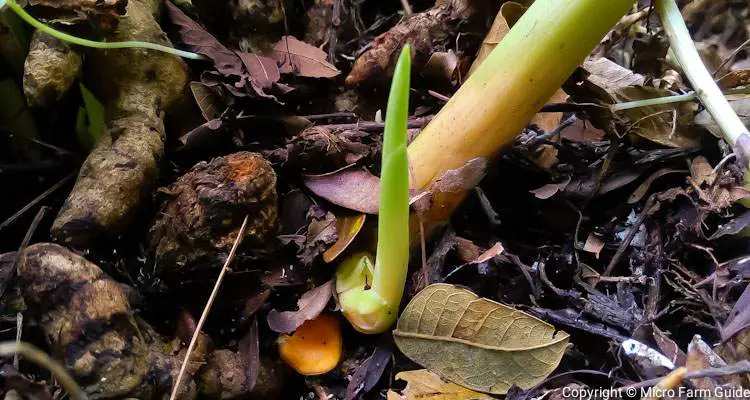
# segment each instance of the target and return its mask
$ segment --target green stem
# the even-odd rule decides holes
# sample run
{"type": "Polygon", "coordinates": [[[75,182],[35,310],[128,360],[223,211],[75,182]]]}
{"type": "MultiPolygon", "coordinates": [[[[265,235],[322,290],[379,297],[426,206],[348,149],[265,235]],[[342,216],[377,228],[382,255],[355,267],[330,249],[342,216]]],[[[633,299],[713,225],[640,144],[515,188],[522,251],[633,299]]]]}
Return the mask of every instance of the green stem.
{"type": "Polygon", "coordinates": [[[53,37],[63,41],[77,45],[94,48],[103,49],[140,48],[150,49],[159,51],[185,58],[197,60],[206,60],[207,58],[201,54],[180,50],[167,46],[154,43],[137,41],[107,42],[94,41],[77,37],[57,30],[39,21],[25,11],[24,8],[17,4],[15,0],[0,0],[0,10],[4,3],[23,20],[35,28],[53,37]]]}
{"type": "MultiPolygon", "coordinates": [[[[635,108],[659,105],[691,101],[699,97],[696,92],[690,92],[685,94],[669,96],[639,100],[612,104],[609,108],[614,112],[616,112],[635,108]]],[[[746,94],[750,94],[750,86],[745,87],[735,88],[725,91],[724,95],[746,94]]]]}
{"type": "Polygon", "coordinates": [[[693,87],[698,98],[704,105],[723,133],[725,138],[732,146],[736,146],[739,139],[744,136],[750,141],[750,133],[734,111],[715,82],[712,76],[706,68],[697,51],[677,5],[674,0],[655,0],[654,5],[659,15],[675,56],[693,87]]]}

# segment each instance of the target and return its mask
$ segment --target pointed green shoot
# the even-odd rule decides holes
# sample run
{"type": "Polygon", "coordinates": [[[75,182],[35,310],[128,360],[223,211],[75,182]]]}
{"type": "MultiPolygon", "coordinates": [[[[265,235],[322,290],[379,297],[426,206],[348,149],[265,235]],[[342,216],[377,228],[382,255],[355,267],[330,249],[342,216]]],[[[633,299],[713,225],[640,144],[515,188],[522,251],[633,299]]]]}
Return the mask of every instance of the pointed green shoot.
{"type": "Polygon", "coordinates": [[[407,150],[407,127],[410,80],[410,47],[406,44],[400,55],[394,74],[388,100],[382,156],[377,252],[374,271],[368,254],[360,253],[345,261],[339,267],[336,274],[336,284],[343,313],[357,330],[364,333],[379,333],[385,331],[395,322],[403,293],[407,275],[409,256],[409,180],[407,150]]]}

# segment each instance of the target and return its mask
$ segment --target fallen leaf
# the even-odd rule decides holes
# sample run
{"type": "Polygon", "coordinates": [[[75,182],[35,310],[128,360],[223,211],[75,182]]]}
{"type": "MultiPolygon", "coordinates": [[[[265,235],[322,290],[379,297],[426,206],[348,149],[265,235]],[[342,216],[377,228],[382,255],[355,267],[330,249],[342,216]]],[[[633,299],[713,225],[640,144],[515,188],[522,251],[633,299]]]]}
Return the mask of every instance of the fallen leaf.
{"type": "Polygon", "coordinates": [[[331,78],[340,74],[340,71],[326,60],[326,54],[323,50],[303,42],[292,36],[283,36],[279,42],[275,43],[270,55],[276,62],[281,73],[293,73],[300,76],[316,78],[331,78]]]}
{"type": "MultiPolygon", "coordinates": [[[[726,367],[727,363],[706,343],[702,339],[700,335],[695,335],[689,344],[687,353],[686,366],[689,372],[698,371],[708,368],[717,368],[726,367]]],[[[712,390],[721,384],[731,384],[736,382],[736,386],[741,386],[738,376],[729,376],[727,377],[709,377],[690,379],[690,382],[698,389],[703,389],[712,390]]]]}
{"type": "Polygon", "coordinates": [[[280,79],[280,71],[275,61],[270,58],[251,53],[243,52],[239,52],[237,53],[248,72],[257,86],[263,89],[271,87],[276,82],[280,79]]]}
{"type": "MultiPolygon", "coordinates": [[[[311,265],[317,257],[325,252],[328,247],[336,242],[338,238],[336,223],[336,218],[334,214],[330,212],[326,212],[322,218],[318,218],[314,215],[309,215],[310,222],[308,226],[304,244],[300,250],[298,256],[301,262],[305,265],[311,265]]],[[[311,210],[314,210],[314,206],[311,210]]]]}
{"type": "Polygon", "coordinates": [[[714,172],[713,168],[705,157],[701,156],[697,156],[692,161],[689,166],[691,177],[691,179],[696,186],[701,186],[705,184],[709,186],[713,185],[716,179],[716,175],[714,172]]]}
{"type": "Polygon", "coordinates": [[[496,242],[492,247],[485,251],[481,254],[475,259],[469,262],[471,264],[477,264],[481,263],[486,262],[499,255],[503,253],[504,249],[503,245],[499,242],[496,242]]]}
{"type": "Polygon", "coordinates": [[[392,355],[392,346],[378,346],[370,357],[362,363],[352,376],[346,391],[346,400],[351,400],[357,397],[360,393],[365,394],[369,393],[379,381],[391,359],[392,355]]]}
{"type": "Polygon", "coordinates": [[[527,390],[544,380],[559,364],[568,343],[568,334],[528,314],[485,298],[480,298],[471,291],[447,284],[433,284],[418,293],[409,303],[398,320],[397,327],[393,334],[397,347],[409,358],[445,379],[474,390],[495,394],[505,394],[513,384],[527,390]]]}
{"type": "Polygon", "coordinates": [[[721,327],[721,333],[722,341],[726,342],[738,333],[750,326],[750,283],[745,288],[740,298],[736,301],[725,322],[721,327]]]}
{"type": "Polygon", "coordinates": [[[260,358],[260,349],[257,318],[254,318],[246,335],[240,341],[238,345],[238,353],[242,361],[245,368],[245,379],[243,383],[243,389],[247,392],[251,392],[255,385],[259,375],[261,363],[260,358]]]}
{"type": "Polygon", "coordinates": [[[234,95],[241,96],[256,95],[260,97],[275,99],[275,97],[264,90],[276,84],[280,76],[275,61],[263,56],[246,53],[239,53],[228,49],[196,22],[186,15],[176,6],[169,1],[165,1],[170,19],[178,28],[182,42],[190,50],[208,57],[212,62],[215,69],[219,76],[206,71],[201,76],[201,81],[209,86],[220,84],[234,95]]]}
{"type": "Polygon", "coordinates": [[[377,214],[379,207],[379,187],[380,179],[365,169],[348,167],[328,174],[306,176],[303,181],[304,185],[315,194],[336,205],[366,214],[377,214]]]}
{"type": "Polygon", "coordinates": [[[420,73],[424,77],[429,78],[441,83],[452,84],[456,83],[456,73],[459,63],[459,57],[451,50],[444,52],[434,52],[430,57],[420,73]]]}
{"type": "Polygon", "coordinates": [[[605,242],[598,236],[591,232],[587,238],[584,244],[583,249],[585,251],[591,253],[595,255],[596,259],[599,259],[600,251],[605,247],[605,242]]]}
{"type": "Polygon", "coordinates": [[[581,142],[588,143],[601,141],[606,137],[606,133],[602,130],[597,128],[583,120],[576,120],[573,124],[565,128],[561,131],[560,136],[565,139],[576,142],[581,142]]]}
{"type": "Polygon", "coordinates": [[[623,88],[636,85],[641,86],[645,84],[645,77],[619,65],[608,59],[603,57],[592,60],[586,60],[583,64],[583,68],[587,70],[590,74],[588,78],[594,84],[608,92],[611,93],[623,88]]]}
{"type": "Polygon", "coordinates": [[[650,187],[655,180],[666,175],[676,173],[686,173],[689,171],[683,170],[679,170],[664,168],[655,172],[645,179],[633,193],[628,197],[627,202],[629,204],[634,204],[638,202],[647,194],[650,187]]]}
{"type": "Polygon", "coordinates": [[[298,311],[289,311],[279,312],[274,309],[269,312],[267,316],[267,321],[270,329],[276,332],[283,333],[292,333],[306,321],[318,317],[325,308],[333,293],[333,279],[319,286],[308,291],[301,296],[297,303],[298,307],[298,311]]]}
{"type": "Polygon", "coordinates": [[[557,193],[563,191],[567,187],[571,180],[571,176],[566,176],[564,180],[559,183],[554,183],[548,184],[533,190],[528,191],[536,196],[536,198],[545,200],[550,198],[557,193]]]}
{"type": "Polygon", "coordinates": [[[493,22],[478,51],[474,61],[467,75],[471,75],[476,69],[492,51],[497,45],[507,34],[515,23],[523,14],[527,8],[518,2],[510,1],[503,4],[497,14],[493,22]]]}
{"type": "Polygon", "coordinates": [[[400,394],[391,389],[387,392],[387,400],[447,400],[492,399],[490,396],[470,390],[456,384],[444,381],[436,374],[424,369],[420,370],[402,371],[396,375],[396,380],[403,380],[407,382],[407,386],[402,390],[400,394]]]}
{"type": "Polygon", "coordinates": [[[655,349],[635,339],[630,338],[622,342],[621,347],[623,354],[632,362],[633,366],[637,368],[639,374],[650,377],[654,377],[663,375],[676,367],[674,363],[667,357],[655,349]]]}
{"type": "MultiPolygon", "coordinates": [[[[686,127],[692,124],[695,104],[690,102],[675,104],[669,104],[641,107],[625,110],[616,114],[627,119],[628,133],[632,133],[658,144],[675,148],[690,148],[698,145],[698,138],[694,132],[686,127]]],[[[627,86],[616,90],[613,95],[618,102],[627,102],[674,95],[675,93],[662,89],[642,86],[627,86]]]]}
{"type": "Polygon", "coordinates": [[[452,169],[448,170],[440,176],[430,188],[431,191],[437,191],[447,193],[461,192],[475,188],[486,174],[487,164],[487,159],[483,157],[477,157],[468,161],[462,166],[456,169],[452,169]]]}
{"type": "Polygon", "coordinates": [[[215,90],[200,82],[194,81],[190,83],[190,90],[205,120],[208,121],[218,118],[226,107],[218,94],[213,91],[215,90]]]}
{"type": "MultiPolygon", "coordinates": [[[[734,218],[728,222],[724,224],[719,226],[717,230],[707,239],[709,240],[714,240],[720,237],[728,235],[734,235],[740,232],[747,227],[750,226],[750,210],[746,210],[739,216],[734,218]]],[[[750,304],[747,305],[750,307],[750,304]]]]}
{"type": "Polygon", "coordinates": [[[189,312],[185,310],[181,310],[178,316],[175,336],[180,339],[182,345],[187,345],[191,340],[194,334],[197,327],[195,320],[189,312]]]}
{"type": "Polygon", "coordinates": [[[729,72],[725,75],[720,78],[717,83],[723,89],[730,89],[742,86],[750,85],[750,69],[741,69],[739,70],[734,70],[729,72]]]}
{"type": "Polygon", "coordinates": [[[674,365],[678,367],[680,366],[684,366],[686,361],[686,355],[672,339],[668,337],[666,333],[660,330],[656,325],[652,323],[652,329],[654,340],[659,348],[666,357],[671,360],[674,365]]]}
{"type": "Polygon", "coordinates": [[[364,224],[366,218],[366,214],[345,215],[340,214],[336,216],[336,230],[338,238],[336,242],[323,253],[323,260],[327,263],[334,261],[351,243],[354,240],[364,224]]]}

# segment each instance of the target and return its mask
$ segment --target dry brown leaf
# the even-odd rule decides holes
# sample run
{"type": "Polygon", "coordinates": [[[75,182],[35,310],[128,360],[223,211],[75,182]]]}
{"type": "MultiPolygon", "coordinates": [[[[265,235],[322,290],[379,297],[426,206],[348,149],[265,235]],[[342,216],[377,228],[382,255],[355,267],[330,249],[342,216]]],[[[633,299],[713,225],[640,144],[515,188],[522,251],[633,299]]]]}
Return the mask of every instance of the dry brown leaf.
{"type": "Polygon", "coordinates": [[[484,394],[473,391],[452,383],[443,381],[439,376],[425,369],[421,370],[416,370],[399,372],[396,376],[396,379],[407,381],[407,386],[402,390],[400,394],[392,389],[387,392],[387,400],[458,400],[481,399],[493,399],[484,394]]]}
{"type": "Polygon", "coordinates": [[[739,70],[734,70],[721,77],[718,82],[719,86],[723,89],[729,89],[741,86],[750,85],[750,69],[743,69],[739,70]]]}
{"type": "Polygon", "coordinates": [[[336,215],[336,229],[338,237],[337,241],[327,250],[323,254],[323,260],[327,263],[329,263],[336,259],[351,243],[354,240],[364,224],[366,218],[366,214],[360,214],[350,215],[336,215]]]}
{"type": "Polygon", "coordinates": [[[576,142],[582,142],[587,143],[601,141],[605,138],[606,134],[604,131],[595,127],[591,124],[582,120],[576,120],[573,124],[565,128],[561,131],[560,136],[565,139],[576,142]]]}
{"type": "MultiPolygon", "coordinates": [[[[652,142],[675,148],[688,148],[697,146],[698,140],[694,133],[685,128],[692,124],[695,104],[689,103],[671,104],[633,108],[616,114],[620,117],[626,117],[629,123],[628,133],[633,133],[652,142]]],[[[636,86],[628,86],[617,89],[612,94],[618,102],[626,102],[675,95],[669,91],[652,87],[636,86]]]]}
{"type": "Polygon", "coordinates": [[[420,73],[424,77],[429,78],[441,83],[451,84],[456,82],[456,74],[459,64],[459,57],[452,51],[450,50],[446,52],[436,52],[432,54],[420,73]]]}
{"type": "Polygon", "coordinates": [[[502,39],[510,30],[513,25],[523,14],[527,8],[517,2],[510,1],[503,4],[497,14],[490,29],[482,43],[468,74],[469,76],[492,51],[502,39]]]}
{"type": "Polygon", "coordinates": [[[645,82],[645,77],[619,65],[611,60],[602,57],[592,60],[588,60],[583,63],[583,67],[590,73],[588,79],[593,83],[599,87],[610,93],[629,86],[642,86],[645,82]]]}
{"type": "Polygon", "coordinates": [[[326,61],[326,54],[323,50],[303,42],[292,36],[284,36],[280,41],[273,45],[273,49],[269,56],[276,60],[281,73],[293,73],[300,76],[316,78],[331,78],[340,74],[340,71],[333,65],[326,61]]]}
{"type": "Polygon", "coordinates": [[[598,260],[601,250],[605,247],[605,242],[598,236],[591,232],[587,238],[584,244],[583,250],[590,253],[594,254],[598,260]]]}
{"type": "Polygon", "coordinates": [[[210,121],[218,118],[223,110],[226,106],[218,94],[213,91],[213,89],[200,82],[194,81],[190,83],[190,89],[197,104],[205,120],[210,121]]]}
{"type": "Polygon", "coordinates": [[[267,321],[269,326],[273,331],[281,333],[292,333],[306,321],[314,319],[319,316],[324,309],[331,297],[333,292],[333,280],[310,290],[302,295],[298,301],[298,310],[279,312],[274,309],[269,312],[267,316],[267,321]]]}
{"type": "Polygon", "coordinates": [[[528,314],[485,298],[480,298],[471,291],[447,284],[433,284],[420,291],[408,304],[399,318],[394,335],[395,343],[401,351],[411,359],[445,379],[474,390],[495,394],[505,394],[514,385],[527,390],[545,379],[559,364],[568,343],[568,334],[528,314]]]}
{"type": "Polygon", "coordinates": [[[558,183],[551,183],[530,191],[529,192],[534,194],[536,198],[541,199],[549,199],[557,193],[563,191],[568,185],[571,181],[571,177],[567,176],[562,182],[558,183]]]}
{"type": "Polygon", "coordinates": [[[674,173],[683,173],[688,172],[684,170],[680,170],[665,168],[662,169],[658,170],[652,174],[645,180],[639,186],[629,197],[627,201],[628,204],[633,204],[639,201],[647,194],[650,187],[655,180],[663,176],[674,173]]]}

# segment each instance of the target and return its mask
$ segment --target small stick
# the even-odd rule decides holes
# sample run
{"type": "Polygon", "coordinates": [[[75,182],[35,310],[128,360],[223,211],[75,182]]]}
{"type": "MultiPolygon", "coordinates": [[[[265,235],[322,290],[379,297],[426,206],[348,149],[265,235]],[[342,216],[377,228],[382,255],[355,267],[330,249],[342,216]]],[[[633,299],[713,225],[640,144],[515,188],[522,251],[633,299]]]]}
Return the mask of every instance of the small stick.
{"type": "Polygon", "coordinates": [[[58,381],[68,394],[72,400],[86,400],[87,396],[62,365],[51,358],[44,352],[32,345],[24,342],[0,342],[0,356],[9,356],[19,354],[23,355],[26,359],[48,370],[58,381]]]}
{"type": "Polygon", "coordinates": [[[249,219],[249,215],[246,215],[240,228],[236,239],[227,257],[218,277],[193,334],[179,372],[174,386],[170,395],[170,400],[175,400],[179,391],[180,386],[188,364],[190,356],[196,344],[199,335],[214,301],[217,295],[222,282],[225,275],[229,269],[228,267],[235,255],[237,249],[243,238],[249,219]]]}
{"type": "Polygon", "coordinates": [[[661,398],[659,394],[660,392],[663,393],[676,387],[680,384],[688,371],[686,367],[679,367],[671,372],[660,380],[657,384],[653,386],[652,393],[656,395],[649,397],[645,397],[641,400],[657,400],[661,398]]]}
{"type": "Polygon", "coordinates": [[[412,9],[408,1],[409,0],[401,0],[402,8],[403,8],[405,17],[410,17],[413,13],[412,9]]]}
{"type": "Polygon", "coordinates": [[[76,175],[76,172],[73,172],[61,180],[45,191],[15,213],[10,217],[0,224],[0,231],[12,224],[16,220],[30,209],[43,200],[52,193],[61,187],[76,175]]]}
{"type": "MultiPolygon", "coordinates": [[[[703,369],[701,370],[688,372],[684,375],[683,380],[695,379],[709,377],[719,377],[744,373],[750,373],[750,361],[746,360],[743,360],[734,364],[722,367],[716,367],[703,369]]],[[[618,392],[622,393],[624,391],[628,389],[649,387],[659,383],[663,379],[661,378],[652,379],[635,383],[618,388],[618,392]]]]}
{"type": "Polygon", "coordinates": [[[646,202],[642,211],[638,218],[628,232],[628,233],[622,242],[605,270],[601,275],[605,277],[611,274],[611,273],[617,265],[620,259],[631,242],[648,215],[655,202],[656,197],[653,194],[646,202]]]}

